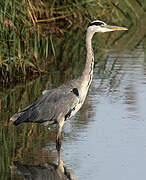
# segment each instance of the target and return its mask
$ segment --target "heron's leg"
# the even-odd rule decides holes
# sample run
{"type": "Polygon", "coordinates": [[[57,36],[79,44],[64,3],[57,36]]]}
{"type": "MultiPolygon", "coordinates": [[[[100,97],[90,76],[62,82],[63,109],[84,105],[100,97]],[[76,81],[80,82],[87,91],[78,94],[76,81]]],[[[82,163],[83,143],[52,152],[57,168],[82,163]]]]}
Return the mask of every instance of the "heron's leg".
{"type": "Polygon", "coordinates": [[[64,172],[64,164],[61,157],[61,152],[59,151],[57,151],[58,159],[58,168],[63,174],[64,172]]]}
{"type": "Polygon", "coordinates": [[[63,119],[59,121],[58,124],[58,128],[56,140],[56,148],[59,152],[60,151],[61,145],[61,136],[62,128],[64,124],[64,119],[63,119]]]}

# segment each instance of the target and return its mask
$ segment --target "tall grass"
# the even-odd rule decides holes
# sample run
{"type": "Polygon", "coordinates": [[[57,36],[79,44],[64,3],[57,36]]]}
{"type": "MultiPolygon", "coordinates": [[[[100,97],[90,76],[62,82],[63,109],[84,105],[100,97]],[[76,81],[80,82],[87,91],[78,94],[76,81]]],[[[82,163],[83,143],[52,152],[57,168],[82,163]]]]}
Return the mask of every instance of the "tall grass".
{"type": "MultiPolygon", "coordinates": [[[[56,40],[56,35],[59,37],[65,36],[70,30],[73,31],[77,29],[85,28],[85,24],[86,24],[92,19],[102,19],[107,21],[111,21],[115,22],[122,18],[121,23],[130,15],[125,15],[124,9],[120,13],[119,0],[112,3],[105,0],[91,1],[84,0],[80,1],[66,1],[68,0],[60,1],[51,0],[49,1],[43,1],[21,0],[23,1],[15,0],[12,1],[8,0],[1,0],[0,5],[0,72],[0,82],[4,84],[8,84],[10,82],[15,82],[23,80],[28,77],[32,74],[46,73],[46,69],[48,71],[47,65],[53,62],[58,61],[55,46],[58,42],[56,40]],[[74,28],[71,30],[72,26],[74,28]]],[[[127,4],[131,7],[133,5],[127,4]]]]}

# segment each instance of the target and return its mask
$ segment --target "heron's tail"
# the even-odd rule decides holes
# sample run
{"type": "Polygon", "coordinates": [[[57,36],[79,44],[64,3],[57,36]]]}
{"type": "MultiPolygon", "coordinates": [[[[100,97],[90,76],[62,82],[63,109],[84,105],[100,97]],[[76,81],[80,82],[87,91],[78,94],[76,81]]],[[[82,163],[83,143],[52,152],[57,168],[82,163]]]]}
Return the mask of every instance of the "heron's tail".
{"type": "Polygon", "coordinates": [[[16,124],[16,126],[20,124],[20,123],[27,122],[28,122],[28,117],[26,113],[27,112],[20,112],[15,114],[10,118],[10,122],[11,120],[15,126],[16,124]]]}

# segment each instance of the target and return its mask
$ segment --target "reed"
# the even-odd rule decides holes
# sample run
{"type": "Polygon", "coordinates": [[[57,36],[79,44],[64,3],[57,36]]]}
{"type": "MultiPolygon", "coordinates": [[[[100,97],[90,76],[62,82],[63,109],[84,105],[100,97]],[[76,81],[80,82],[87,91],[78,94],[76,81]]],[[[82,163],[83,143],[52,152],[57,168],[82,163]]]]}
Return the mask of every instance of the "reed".
{"type": "MultiPolygon", "coordinates": [[[[56,0],[45,1],[37,0],[39,1],[25,0],[20,1],[18,0],[11,1],[9,0],[1,0],[0,5],[0,72],[0,82],[3,84],[9,84],[9,82],[15,83],[21,81],[28,78],[32,74],[40,74],[48,72],[48,66],[52,63],[59,63],[57,58],[58,56],[55,46],[61,46],[58,41],[59,38],[65,36],[71,31],[76,31],[82,28],[84,29],[86,24],[92,19],[102,19],[106,21],[111,21],[116,23],[120,17],[120,22],[128,21],[129,15],[124,15],[127,13],[124,7],[121,14],[120,8],[123,4],[118,0],[112,3],[105,0],[88,1],[84,0],[80,1],[70,1],[66,0],[62,1],[54,1],[56,0]]],[[[67,47],[69,45],[69,39],[65,41],[67,47]]],[[[71,55],[68,53],[68,59],[71,59],[71,55]]],[[[71,50],[75,51],[75,48],[79,46],[77,45],[71,50]]],[[[131,9],[132,4],[128,3],[128,5],[131,9]]],[[[143,6],[138,5],[143,9],[143,6]]]]}

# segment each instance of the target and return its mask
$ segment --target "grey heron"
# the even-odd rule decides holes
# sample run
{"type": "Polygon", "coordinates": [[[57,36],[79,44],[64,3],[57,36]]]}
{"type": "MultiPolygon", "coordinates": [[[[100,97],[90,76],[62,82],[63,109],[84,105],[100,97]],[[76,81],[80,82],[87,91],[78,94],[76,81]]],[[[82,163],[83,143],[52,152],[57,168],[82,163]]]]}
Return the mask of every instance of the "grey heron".
{"type": "Polygon", "coordinates": [[[48,90],[43,91],[42,95],[34,102],[30,105],[19,112],[13,115],[10,120],[13,121],[13,125],[17,125],[21,123],[28,122],[39,123],[52,124],[56,123],[58,126],[56,140],[56,147],[58,151],[61,147],[61,132],[65,121],[69,119],[79,111],[83,104],[87,95],[88,90],[92,80],[93,75],[94,61],[94,56],[92,48],[92,44],[91,42],[93,35],[97,32],[102,32],[100,33],[114,31],[127,30],[127,28],[115,26],[108,25],[105,23],[99,20],[95,20],[90,23],[89,24],[86,30],[86,38],[85,42],[86,46],[86,60],[85,67],[80,77],[60,86],[60,87],[54,89],[48,90]]]}

